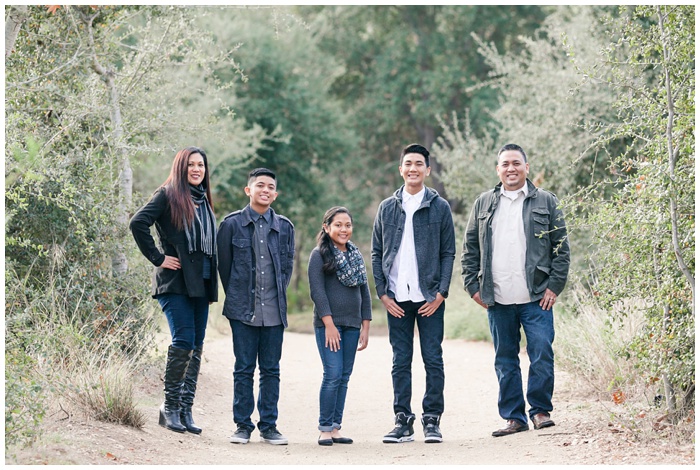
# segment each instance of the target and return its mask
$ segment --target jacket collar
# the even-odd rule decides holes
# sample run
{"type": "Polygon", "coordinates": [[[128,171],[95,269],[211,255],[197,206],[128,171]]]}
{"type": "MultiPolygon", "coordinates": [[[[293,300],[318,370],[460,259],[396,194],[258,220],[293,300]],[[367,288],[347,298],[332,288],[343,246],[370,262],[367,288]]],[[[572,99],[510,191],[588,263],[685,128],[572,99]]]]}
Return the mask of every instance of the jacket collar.
{"type": "MultiPolygon", "coordinates": [[[[421,203],[420,208],[426,205],[430,205],[430,202],[435,198],[439,196],[439,195],[435,189],[425,186],[425,192],[423,200],[421,203]]],[[[403,201],[402,198],[403,190],[406,184],[404,184],[394,192],[393,196],[401,205],[403,201]]]]}
{"type": "MultiPolygon", "coordinates": [[[[527,191],[526,198],[537,197],[537,193],[538,189],[530,179],[526,178],[527,191]]],[[[499,182],[494,188],[493,194],[496,199],[501,195],[502,182],[499,182]]]]}
{"type": "MultiPolygon", "coordinates": [[[[242,212],[241,223],[242,226],[246,226],[253,223],[252,215],[255,211],[250,207],[249,203],[242,212]]],[[[280,231],[280,226],[279,217],[277,217],[275,212],[270,206],[269,210],[270,224],[270,228],[278,232],[280,231]]]]}

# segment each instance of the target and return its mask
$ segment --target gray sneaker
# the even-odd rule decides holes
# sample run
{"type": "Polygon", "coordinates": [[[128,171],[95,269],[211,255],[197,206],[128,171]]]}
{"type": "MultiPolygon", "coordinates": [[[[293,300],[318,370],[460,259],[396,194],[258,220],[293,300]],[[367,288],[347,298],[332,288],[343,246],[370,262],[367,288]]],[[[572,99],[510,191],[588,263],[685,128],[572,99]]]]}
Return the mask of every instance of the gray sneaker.
{"type": "Polygon", "coordinates": [[[401,412],[396,414],[395,421],[396,427],[383,437],[383,443],[395,443],[410,442],[414,440],[413,422],[415,421],[415,416],[412,415],[408,416],[404,413],[401,412]]]}
{"type": "Polygon", "coordinates": [[[234,433],[230,438],[230,442],[232,443],[245,444],[249,442],[251,435],[251,430],[244,426],[238,425],[237,429],[234,433]]]}
{"type": "Polygon", "coordinates": [[[263,431],[260,431],[261,441],[274,445],[288,445],[288,439],[281,434],[274,426],[263,431]]]}
{"type": "Polygon", "coordinates": [[[422,419],[423,429],[426,443],[439,443],[443,441],[442,435],[439,428],[440,417],[432,416],[424,416],[422,419]]]}

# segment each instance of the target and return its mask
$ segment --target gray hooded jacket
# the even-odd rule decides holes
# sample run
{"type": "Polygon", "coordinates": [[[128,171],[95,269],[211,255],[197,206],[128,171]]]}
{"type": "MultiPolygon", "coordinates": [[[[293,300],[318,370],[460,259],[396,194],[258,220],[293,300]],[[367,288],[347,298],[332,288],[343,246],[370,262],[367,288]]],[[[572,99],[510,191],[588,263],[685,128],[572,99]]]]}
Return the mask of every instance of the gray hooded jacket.
{"type": "MultiPolygon", "coordinates": [[[[444,298],[448,296],[456,249],[454,228],[450,205],[434,189],[426,187],[425,196],[413,217],[413,225],[420,289],[427,302],[432,302],[439,291],[444,298]]],[[[404,186],[401,186],[392,196],[381,202],[374,222],[372,242],[372,266],[378,298],[385,294],[394,299],[394,293],[387,290],[390,271],[402,240],[406,214],[402,207],[402,194],[404,186]]]]}

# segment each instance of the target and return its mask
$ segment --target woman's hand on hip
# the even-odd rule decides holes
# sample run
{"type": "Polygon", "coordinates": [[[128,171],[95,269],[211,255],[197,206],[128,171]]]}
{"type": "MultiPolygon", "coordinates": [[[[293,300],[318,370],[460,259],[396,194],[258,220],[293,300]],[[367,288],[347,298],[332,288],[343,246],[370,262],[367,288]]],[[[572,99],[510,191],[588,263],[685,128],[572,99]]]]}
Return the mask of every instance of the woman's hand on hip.
{"type": "Polygon", "coordinates": [[[181,269],[181,265],[179,259],[176,257],[165,255],[165,259],[163,262],[160,266],[161,268],[175,270],[181,269]]]}

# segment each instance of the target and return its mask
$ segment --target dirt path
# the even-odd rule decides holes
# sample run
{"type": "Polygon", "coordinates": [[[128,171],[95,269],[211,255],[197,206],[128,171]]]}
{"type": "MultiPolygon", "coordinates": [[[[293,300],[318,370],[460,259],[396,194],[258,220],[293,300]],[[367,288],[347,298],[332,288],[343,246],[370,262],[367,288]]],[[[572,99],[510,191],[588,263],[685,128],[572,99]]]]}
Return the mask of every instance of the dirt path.
{"type": "MultiPolygon", "coordinates": [[[[446,372],[446,409],[441,426],[445,441],[440,444],[424,444],[420,424],[416,429],[416,442],[401,444],[383,444],[380,439],[392,426],[391,349],[386,336],[371,336],[368,349],[358,354],[348,393],[343,431],[356,441],[352,445],[325,447],[317,446],[318,391],[323,370],[312,335],[286,333],[283,354],[278,428],[289,438],[289,446],[273,446],[260,442],[257,430],[248,445],[230,444],[228,439],[234,428],[231,411],[233,354],[230,337],[209,329],[194,413],[197,424],[205,428],[201,436],[174,433],[157,426],[157,410],[161,397],[161,384],[152,382],[141,401],[149,422],[142,431],[93,421],[85,422],[77,418],[50,424],[50,432],[56,433],[51,444],[25,451],[5,462],[25,464],[47,463],[88,464],[224,464],[228,465],[319,464],[510,464],[527,465],[550,464],[694,464],[694,450],[688,449],[671,453],[666,449],[652,449],[634,444],[607,429],[608,423],[598,418],[595,404],[571,400],[572,392],[564,375],[558,372],[553,417],[556,427],[499,438],[491,438],[491,431],[503,425],[496,408],[497,385],[492,366],[493,352],[490,344],[448,340],[443,343],[446,372]]],[[[420,415],[420,403],[424,388],[424,375],[419,354],[415,351],[413,411],[420,415]]],[[[522,359],[526,369],[526,355],[522,359]]]]}

